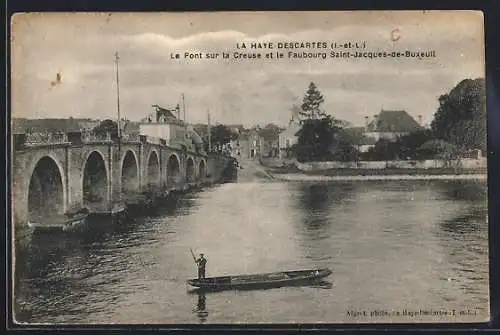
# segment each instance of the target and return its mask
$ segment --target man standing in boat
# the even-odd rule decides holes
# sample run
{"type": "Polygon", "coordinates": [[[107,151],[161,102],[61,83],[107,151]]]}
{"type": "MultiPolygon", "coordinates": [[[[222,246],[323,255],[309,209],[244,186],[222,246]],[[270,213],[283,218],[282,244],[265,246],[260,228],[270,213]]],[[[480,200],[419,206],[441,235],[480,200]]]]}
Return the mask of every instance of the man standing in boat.
{"type": "Polygon", "coordinates": [[[208,259],[204,258],[204,254],[202,253],[201,253],[199,258],[196,261],[196,263],[198,267],[198,279],[204,279],[205,277],[205,271],[207,260],[208,259]]]}

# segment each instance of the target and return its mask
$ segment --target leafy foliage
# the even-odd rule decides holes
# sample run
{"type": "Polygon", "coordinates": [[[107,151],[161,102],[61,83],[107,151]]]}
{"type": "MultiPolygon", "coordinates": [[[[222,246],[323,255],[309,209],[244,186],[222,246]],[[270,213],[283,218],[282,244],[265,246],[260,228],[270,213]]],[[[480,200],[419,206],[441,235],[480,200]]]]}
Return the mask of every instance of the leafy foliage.
{"type": "Polygon", "coordinates": [[[454,144],[461,149],[486,149],[486,104],[485,83],[484,79],[480,78],[475,80],[467,79],[462,81],[447,94],[441,95],[439,99],[439,107],[431,124],[432,129],[436,138],[442,139],[454,144]]]}
{"type": "Polygon", "coordinates": [[[368,160],[387,160],[398,159],[405,160],[410,159],[412,160],[427,159],[435,156],[439,151],[434,148],[421,148],[424,144],[433,139],[432,132],[429,130],[422,130],[398,138],[394,141],[382,138],[376,142],[375,146],[373,147],[367,152],[362,155],[362,158],[368,160]]]}
{"type": "Polygon", "coordinates": [[[210,132],[211,136],[211,144],[213,149],[217,150],[221,150],[222,146],[226,144],[230,143],[230,141],[236,139],[237,135],[232,132],[228,127],[222,124],[218,124],[212,128],[210,132]]]}
{"type": "Polygon", "coordinates": [[[111,137],[113,138],[117,138],[118,136],[118,127],[117,122],[114,121],[110,119],[105,119],[107,120],[103,120],[100,124],[93,128],[93,132],[97,134],[103,134],[110,133],[111,137]]]}
{"type": "Polygon", "coordinates": [[[330,116],[326,116],[321,119],[314,119],[304,120],[301,129],[297,132],[298,142],[295,148],[298,161],[305,161],[346,160],[355,159],[357,153],[352,143],[346,135],[341,126],[341,121],[330,116]]]}

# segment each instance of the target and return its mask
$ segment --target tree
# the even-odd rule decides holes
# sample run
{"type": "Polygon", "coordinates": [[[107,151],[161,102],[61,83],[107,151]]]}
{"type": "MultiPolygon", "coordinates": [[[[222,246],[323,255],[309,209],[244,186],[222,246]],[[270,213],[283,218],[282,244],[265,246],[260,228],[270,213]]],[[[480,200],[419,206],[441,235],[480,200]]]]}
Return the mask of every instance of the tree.
{"type": "Polygon", "coordinates": [[[397,139],[393,147],[396,151],[394,155],[400,159],[419,159],[424,158],[427,156],[425,152],[420,149],[423,144],[433,139],[431,131],[427,129],[411,133],[407,135],[402,136],[397,139]]]}
{"type": "Polygon", "coordinates": [[[314,82],[310,82],[309,86],[303,99],[303,104],[302,102],[301,108],[300,115],[307,119],[317,119],[325,117],[326,115],[320,108],[321,104],[325,101],[321,93],[318,89],[314,82]]]}
{"type": "Polygon", "coordinates": [[[384,138],[380,138],[373,147],[372,147],[365,153],[363,158],[368,160],[383,161],[387,161],[392,160],[398,156],[397,143],[384,138]]]}
{"type": "Polygon", "coordinates": [[[112,138],[117,138],[118,136],[118,127],[117,122],[114,121],[109,119],[105,119],[107,120],[103,120],[100,124],[93,128],[93,132],[99,135],[102,135],[108,133],[110,134],[112,138]]]}
{"type": "Polygon", "coordinates": [[[437,139],[442,139],[455,145],[461,150],[472,149],[479,149],[486,150],[486,122],[487,124],[486,107],[485,80],[482,77],[474,80],[470,79],[465,79],[458,84],[447,94],[441,95],[439,99],[439,107],[431,124],[431,127],[437,139]]]}
{"type": "Polygon", "coordinates": [[[304,120],[301,128],[297,133],[298,139],[296,157],[301,161],[322,160],[331,159],[345,148],[346,142],[345,138],[342,134],[341,121],[330,116],[326,116],[321,119],[310,119],[304,120]]]}
{"type": "MultiPolygon", "coordinates": [[[[298,161],[351,160],[357,160],[358,153],[349,137],[344,130],[345,122],[326,114],[321,108],[324,99],[321,93],[313,82],[311,82],[304,96],[302,104],[298,113],[304,118],[301,122],[301,129],[297,132],[298,142],[295,151],[298,161]]],[[[297,107],[292,107],[292,112],[297,111],[297,107]]]]}
{"type": "Polygon", "coordinates": [[[211,144],[212,148],[216,148],[220,150],[222,146],[228,143],[232,140],[236,138],[236,134],[233,133],[229,128],[224,125],[220,124],[219,124],[211,128],[210,132],[211,136],[211,144]]]}

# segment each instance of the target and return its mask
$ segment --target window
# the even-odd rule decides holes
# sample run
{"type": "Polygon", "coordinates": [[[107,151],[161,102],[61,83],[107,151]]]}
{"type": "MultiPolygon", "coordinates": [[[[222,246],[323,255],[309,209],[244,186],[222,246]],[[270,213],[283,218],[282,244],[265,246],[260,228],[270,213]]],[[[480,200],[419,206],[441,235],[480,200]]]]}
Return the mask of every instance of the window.
{"type": "Polygon", "coordinates": [[[286,147],[289,148],[290,146],[290,139],[286,139],[286,147]]]}

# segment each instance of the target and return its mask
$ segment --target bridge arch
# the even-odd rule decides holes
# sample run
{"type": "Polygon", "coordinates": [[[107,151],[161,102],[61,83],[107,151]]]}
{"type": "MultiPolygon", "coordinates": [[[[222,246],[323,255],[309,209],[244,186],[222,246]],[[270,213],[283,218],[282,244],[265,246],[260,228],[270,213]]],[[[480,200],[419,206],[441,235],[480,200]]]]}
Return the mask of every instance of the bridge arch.
{"type": "Polygon", "coordinates": [[[156,150],[152,150],[149,155],[147,160],[146,167],[147,174],[146,178],[148,187],[155,187],[159,185],[160,181],[160,160],[158,152],[156,150]]]}
{"type": "Polygon", "coordinates": [[[167,181],[169,186],[173,186],[179,182],[181,174],[180,171],[180,160],[179,156],[175,153],[174,153],[169,156],[169,157],[167,161],[167,181]]]}
{"type": "Polygon", "coordinates": [[[93,150],[88,155],[84,162],[84,165],[82,171],[82,181],[83,201],[84,205],[88,205],[92,203],[97,203],[101,204],[104,202],[106,203],[110,200],[108,199],[109,189],[108,166],[103,154],[98,150],[93,150]]]}
{"type": "Polygon", "coordinates": [[[137,157],[136,153],[132,150],[128,149],[123,156],[120,164],[121,168],[120,172],[121,174],[121,192],[125,194],[129,193],[133,193],[139,189],[139,166],[137,157]]]}
{"type": "Polygon", "coordinates": [[[29,171],[25,193],[28,219],[35,222],[41,219],[47,220],[53,215],[62,214],[66,210],[67,198],[66,187],[65,189],[66,182],[64,170],[56,158],[48,154],[35,159],[28,170],[29,171]]]}
{"type": "Polygon", "coordinates": [[[191,157],[189,157],[186,161],[186,181],[189,182],[193,182],[195,179],[195,166],[194,159],[191,157]]]}

